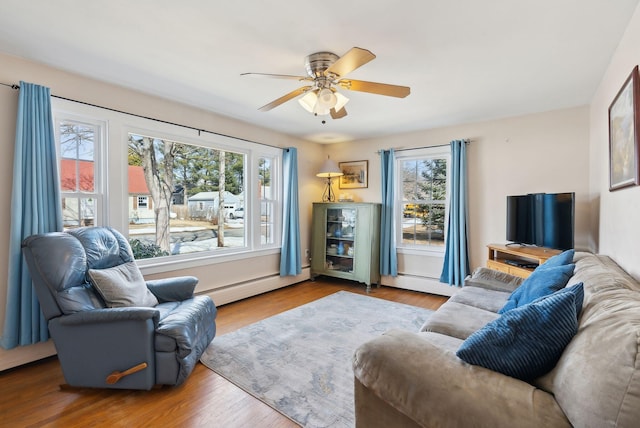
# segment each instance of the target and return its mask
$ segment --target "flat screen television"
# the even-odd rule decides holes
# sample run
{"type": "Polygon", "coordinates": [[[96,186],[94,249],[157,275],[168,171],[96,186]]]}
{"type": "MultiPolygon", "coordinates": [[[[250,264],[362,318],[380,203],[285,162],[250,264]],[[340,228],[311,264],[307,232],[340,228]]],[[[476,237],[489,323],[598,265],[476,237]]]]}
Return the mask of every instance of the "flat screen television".
{"type": "Polygon", "coordinates": [[[574,224],[575,194],[571,192],[553,194],[541,193],[507,196],[507,240],[518,244],[533,245],[563,250],[574,248],[574,224]]]}

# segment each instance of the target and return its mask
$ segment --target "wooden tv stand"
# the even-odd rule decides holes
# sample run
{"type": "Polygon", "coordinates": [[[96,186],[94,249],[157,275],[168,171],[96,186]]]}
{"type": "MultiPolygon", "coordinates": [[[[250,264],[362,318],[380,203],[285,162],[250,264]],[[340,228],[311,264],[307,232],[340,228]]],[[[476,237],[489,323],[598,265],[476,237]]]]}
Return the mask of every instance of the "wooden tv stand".
{"type": "Polygon", "coordinates": [[[533,265],[540,265],[553,256],[561,253],[561,251],[548,248],[532,246],[524,246],[516,244],[507,246],[502,244],[488,244],[488,251],[487,268],[511,274],[523,278],[527,278],[535,268],[533,265]],[[533,264],[530,266],[519,266],[515,264],[533,264]],[[511,261],[513,264],[506,262],[511,261]]]}

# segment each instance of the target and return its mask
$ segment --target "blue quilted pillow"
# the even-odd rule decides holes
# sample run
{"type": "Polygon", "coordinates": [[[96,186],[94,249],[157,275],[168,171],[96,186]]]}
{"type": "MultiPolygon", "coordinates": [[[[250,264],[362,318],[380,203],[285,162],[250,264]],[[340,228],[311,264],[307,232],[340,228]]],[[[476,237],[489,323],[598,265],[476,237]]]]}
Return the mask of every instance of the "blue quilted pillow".
{"type": "Polygon", "coordinates": [[[536,269],[544,269],[552,267],[556,267],[569,264],[573,262],[573,260],[575,253],[575,249],[571,249],[563,252],[550,258],[536,269]]]}
{"type": "MultiPolygon", "coordinates": [[[[575,297],[576,315],[579,320],[579,316],[582,310],[584,297],[584,290],[583,283],[582,282],[563,288],[553,294],[558,295],[564,293],[572,293],[575,297]]],[[[533,302],[534,303],[541,300],[545,299],[547,297],[543,297],[533,302]]]]}
{"type": "Polygon", "coordinates": [[[530,381],[550,371],[556,364],[566,346],[577,332],[578,326],[578,307],[582,307],[583,293],[583,284],[579,283],[537,300],[527,305],[511,310],[472,334],[462,344],[455,355],[470,364],[481,366],[521,380],[530,381]]]}
{"type": "Polygon", "coordinates": [[[498,311],[499,315],[515,308],[528,304],[541,297],[551,294],[560,289],[565,287],[573,273],[575,267],[574,263],[555,267],[539,268],[535,269],[529,277],[512,293],[503,307],[498,311]]]}

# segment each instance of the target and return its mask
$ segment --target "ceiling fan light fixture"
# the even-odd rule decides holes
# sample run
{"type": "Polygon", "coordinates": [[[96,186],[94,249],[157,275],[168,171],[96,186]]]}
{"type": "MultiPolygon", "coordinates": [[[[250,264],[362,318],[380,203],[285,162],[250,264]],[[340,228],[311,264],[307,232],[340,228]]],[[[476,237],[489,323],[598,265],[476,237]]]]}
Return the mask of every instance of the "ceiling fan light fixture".
{"type": "Polygon", "coordinates": [[[318,100],[318,95],[317,97],[316,91],[309,91],[308,93],[298,100],[299,104],[306,110],[310,113],[314,113],[314,107],[315,107],[318,100]]]}
{"type": "Polygon", "coordinates": [[[298,101],[304,109],[316,115],[326,115],[330,114],[333,119],[339,119],[345,117],[347,113],[344,107],[349,99],[337,92],[335,87],[358,92],[364,92],[400,98],[404,98],[410,94],[410,87],[348,79],[344,79],[344,76],[376,58],[373,53],[365,49],[354,47],[341,57],[331,52],[317,52],[307,56],[305,60],[305,65],[307,76],[255,73],[242,73],[242,75],[252,75],[295,80],[310,83],[292,91],[257,109],[265,112],[296,98],[301,97],[298,101]]]}
{"type": "Polygon", "coordinates": [[[328,88],[324,88],[319,91],[318,96],[318,104],[321,108],[329,110],[332,108],[334,108],[337,102],[337,97],[332,90],[328,88]]]}
{"type": "Polygon", "coordinates": [[[326,108],[322,106],[320,102],[317,102],[313,110],[313,114],[315,114],[317,116],[324,116],[330,114],[330,112],[331,108],[326,108]]]}
{"type": "Polygon", "coordinates": [[[345,96],[338,92],[335,92],[335,94],[337,101],[334,107],[335,111],[337,112],[341,110],[349,101],[349,99],[345,96]]]}

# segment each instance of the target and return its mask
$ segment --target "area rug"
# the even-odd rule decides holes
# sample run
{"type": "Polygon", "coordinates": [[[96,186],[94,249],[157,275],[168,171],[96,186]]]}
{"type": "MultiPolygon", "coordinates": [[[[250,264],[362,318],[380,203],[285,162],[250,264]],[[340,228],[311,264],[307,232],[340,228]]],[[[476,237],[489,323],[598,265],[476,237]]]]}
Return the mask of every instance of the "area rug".
{"type": "Polygon", "coordinates": [[[355,423],[354,413],[352,356],[359,345],[393,328],[417,331],[432,311],[421,308],[348,292],[341,291],[221,336],[215,338],[200,359],[203,364],[244,390],[302,426],[310,428],[339,427],[353,427],[355,423]]]}

